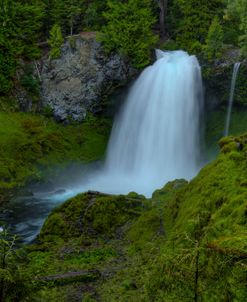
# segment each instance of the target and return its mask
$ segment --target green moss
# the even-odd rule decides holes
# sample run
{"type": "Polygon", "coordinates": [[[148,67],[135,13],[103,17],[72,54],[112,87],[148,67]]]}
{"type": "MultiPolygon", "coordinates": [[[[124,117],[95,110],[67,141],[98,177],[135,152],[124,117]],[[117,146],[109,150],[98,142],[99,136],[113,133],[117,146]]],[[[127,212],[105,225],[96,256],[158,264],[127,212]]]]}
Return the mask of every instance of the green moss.
{"type": "Polygon", "coordinates": [[[128,221],[139,215],[146,206],[144,199],[123,196],[99,195],[92,193],[87,193],[85,194],[80,194],[65,203],[50,214],[41,231],[39,238],[44,241],[50,241],[53,236],[59,236],[64,239],[80,236],[95,235],[103,235],[114,236],[116,229],[128,221]]]}
{"type": "Polygon", "coordinates": [[[56,165],[68,163],[72,161],[78,161],[87,162],[96,160],[103,157],[108,138],[110,126],[110,122],[106,120],[93,118],[89,119],[80,125],[72,125],[66,126],[57,124],[51,119],[35,115],[20,113],[6,113],[0,112],[0,121],[1,125],[0,132],[0,176],[0,185],[1,189],[8,189],[23,185],[32,179],[40,179],[42,176],[42,170],[51,170],[56,165]]]}
{"type": "Polygon", "coordinates": [[[200,301],[245,301],[247,297],[246,287],[247,223],[246,215],[247,203],[247,191],[244,180],[247,179],[246,134],[236,138],[231,137],[223,139],[220,143],[222,150],[217,160],[207,166],[188,184],[182,181],[169,182],[163,189],[155,191],[152,198],[153,209],[142,214],[130,228],[127,237],[132,242],[129,249],[131,257],[125,269],[121,271],[101,288],[102,301],[193,301],[196,291],[200,301]],[[135,290],[118,285],[134,278],[136,286],[135,290]],[[197,288],[195,288],[196,270],[198,274],[198,281],[197,288]],[[242,144],[242,148],[235,149],[236,143],[242,144]],[[232,149],[234,143],[234,152],[232,149]]]}
{"type": "MultiPolygon", "coordinates": [[[[94,271],[103,271],[106,276],[112,274],[112,265],[122,265],[123,257],[124,235],[130,227],[130,226],[141,214],[149,208],[145,198],[137,194],[132,193],[127,196],[115,196],[89,192],[91,193],[81,194],[69,200],[55,210],[50,214],[43,227],[36,245],[29,246],[29,263],[25,265],[25,271],[32,278],[62,274],[67,272],[88,271],[90,276],[95,275],[94,271]]],[[[46,292],[48,297],[58,297],[63,301],[68,301],[69,293],[63,289],[58,293],[57,287],[69,282],[74,284],[70,290],[78,295],[78,290],[75,284],[89,282],[97,282],[93,279],[73,280],[69,279],[49,284],[54,288],[51,293],[47,293],[48,289],[45,282],[35,281],[36,287],[39,291],[30,296],[33,301],[37,300],[38,295],[43,296],[46,292]]],[[[84,296],[94,298],[93,294],[89,293],[84,296]]],[[[101,276],[98,272],[96,280],[101,276]]],[[[44,302],[50,299],[44,298],[44,302]]]]}
{"type": "Polygon", "coordinates": [[[242,277],[244,273],[246,264],[241,259],[242,255],[247,255],[247,236],[246,232],[247,222],[245,215],[247,190],[241,186],[241,180],[247,177],[246,171],[247,163],[245,154],[246,143],[243,147],[243,151],[238,151],[239,156],[237,158],[231,156],[232,152],[226,152],[227,145],[230,150],[235,141],[244,142],[247,137],[243,136],[236,139],[228,138],[221,141],[222,153],[216,161],[204,168],[194,180],[175,194],[165,206],[164,213],[169,216],[174,216],[174,211],[176,207],[176,214],[172,222],[166,226],[168,236],[167,243],[162,247],[162,252],[154,265],[154,271],[146,281],[149,285],[147,296],[155,295],[154,301],[162,301],[164,297],[170,301],[192,299],[195,292],[194,286],[196,265],[195,258],[198,252],[199,285],[198,293],[201,298],[207,301],[215,301],[216,297],[222,301],[229,295],[233,297],[233,301],[245,301],[237,298],[241,296],[247,298],[242,277]],[[239,272],[234,277],[230,274],[234,270],[239,272]],[[162,265],[164,270],[159,270],[162,265]],[[239,262],[243,263],[242,268],[239,262]],[[224,288],[228,284],[228,289],[224,288]]]}
{"type": "MultiPolygon", "coordinates": [[[[30,261],[26,269],[33,275],[41,276],[63,272],[95,269],[101,272],[99,279],[90,282],[90,290],[86,289],[87,295],[98,301],[194,301],[196,293],[199,301],[232,301],[245,302],[247,297],[246,285],[247,245],[247,184],[247,134],[236,137],[226,137],[219,142],[221,152],[216,160],[206,166],[192,181],[178,180],[168,183],[161,189],[154,192],[152,198],[147,201],[141,196],[133,192],[126,196],[113,196],[90,192],[78,195],[53,211],[46,221],[39,238],[40,243],[30,248],[30,261]]],[[[67,301],[69,296],[62,288],[64,295],[60,301],[67,301]]],[[[70,291],[76,291],[77,282],[70,286],[70,291]]],[[[60,297],[56,287],[53,291],[55,297],[60,297]]]]}

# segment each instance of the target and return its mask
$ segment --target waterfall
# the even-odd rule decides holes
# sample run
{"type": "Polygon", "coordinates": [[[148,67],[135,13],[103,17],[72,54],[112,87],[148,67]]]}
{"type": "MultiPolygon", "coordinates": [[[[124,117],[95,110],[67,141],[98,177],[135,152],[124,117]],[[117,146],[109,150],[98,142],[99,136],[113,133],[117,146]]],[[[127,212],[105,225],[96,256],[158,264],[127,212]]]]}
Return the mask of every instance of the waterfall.
{"type": "Polygon", "coordinates": [[[195,56],[189,56],[185,51],[164,52],[160,50],[156,50],[157,59],[155,63],[144,70],[134,84],[123,106],[115,120],[109,142],[104,169],[89,176],[87,182],[82,185],[81,190],[95,190],[110,193],[120,193],[124,194],[133,191],[150,196],[154,190],[161,187],[168,181],[179,178],[191,179],[199,170],[200,136],[200,112],[202,104],[202,86],[200,66],[195,56]]]}
{"type": "Polygon", "coordinates": [[[226,136],[229,134],[229,130],[231,117],[232,108],[234,99],[234,95],[236,82],[238,71],[240,67],[241,63],[239,62],[238,62],[234,64],[232,77],[231,84],[228,109],[226,121],[224,135],[226,136]]]}

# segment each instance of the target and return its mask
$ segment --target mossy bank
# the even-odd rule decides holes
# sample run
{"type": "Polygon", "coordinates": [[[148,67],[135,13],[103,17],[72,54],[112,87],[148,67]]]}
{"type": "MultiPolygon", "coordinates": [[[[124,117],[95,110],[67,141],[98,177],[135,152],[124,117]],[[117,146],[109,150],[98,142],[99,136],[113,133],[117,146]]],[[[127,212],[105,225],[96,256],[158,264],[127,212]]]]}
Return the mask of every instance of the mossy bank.
{"type": "Polygon", "coordinates": [[[169,183],[162,189],[155,191],[151,199],[147,200],[142,196],[132,193],[126,196],[114,196],[93,192],[78,195],[53,211],[45,222],[36,244],[29,247],[29,262],[22,268],[31,279],[35,278],[32,291],[23,301],[209,301],[247,301],[247,184],[247,134],[237,137],[228,137],[220,141],[221,152],[216,160],[208,165],[190,182],[179,180],[169,183]],[[78,273],[78,278],[71,277],[71,272],[78,273]]]}
{"type": "Polygon", "coordinates": [[[7,199],[6,192],[20,188],[32,181],[38,181],[43,179],[48,172],[52,173],[53,167],[59,165],[64,167],[73,161],[80,162],[88,162],[97,160],[103,158],[111,126],[111,121],[106,119],[96,118],[92,116],[88,116],[87,120],[82,124],[78,124],[64,125],[55,123],[52,119],[37,115],[24,113],[10,113],[0,112],[0,122],[1,126],[0,131],[0,202],[7,199]]]}

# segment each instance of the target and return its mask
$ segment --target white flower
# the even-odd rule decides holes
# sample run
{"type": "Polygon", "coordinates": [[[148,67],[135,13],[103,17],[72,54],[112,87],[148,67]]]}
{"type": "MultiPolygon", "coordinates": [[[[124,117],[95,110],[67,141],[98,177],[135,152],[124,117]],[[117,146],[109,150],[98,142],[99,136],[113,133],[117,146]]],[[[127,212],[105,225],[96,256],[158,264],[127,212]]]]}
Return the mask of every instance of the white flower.
{"type": "Polygon", "coordinates": [[[0,226],[0,232],[3,232],[4,231],[3,227],[0,226]]]}

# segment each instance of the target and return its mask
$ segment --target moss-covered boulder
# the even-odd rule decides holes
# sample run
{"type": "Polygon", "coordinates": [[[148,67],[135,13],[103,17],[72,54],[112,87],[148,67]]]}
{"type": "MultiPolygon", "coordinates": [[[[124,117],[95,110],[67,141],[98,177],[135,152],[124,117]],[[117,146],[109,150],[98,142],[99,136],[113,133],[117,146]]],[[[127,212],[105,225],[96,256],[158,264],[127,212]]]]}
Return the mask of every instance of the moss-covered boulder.
{"type": "Polygon", "coordinates": [[[121,195],[117,196],[104,194],[95,192],[89,192],[84,194],[80,194],[69,200],[61,206],[54,210],[47,219],[38,238],[42,241],[48,241],[53,238],[53,236],[61,238],[65,240],[72,237],[85,236],[97,237],[103,235],[113,237],[118,229],[129,221],[131,221],[141,213],[148,205],[143,196],[131,193],[127,196],[121,195]]]}

